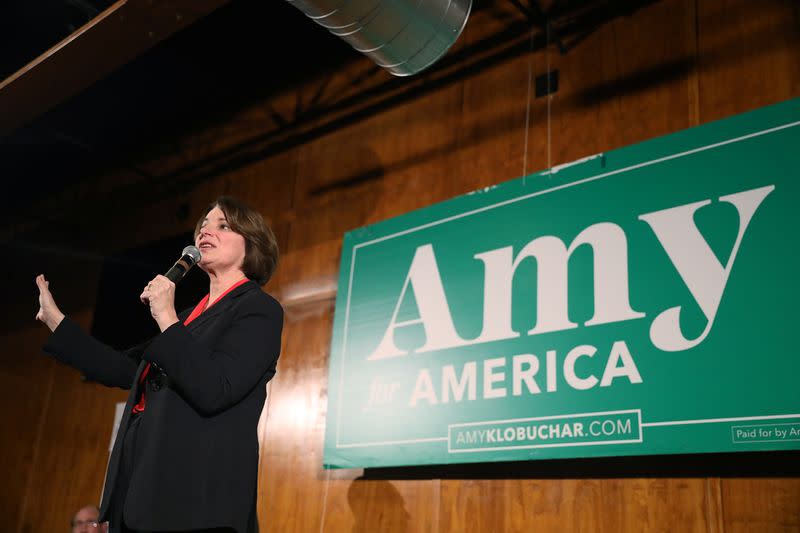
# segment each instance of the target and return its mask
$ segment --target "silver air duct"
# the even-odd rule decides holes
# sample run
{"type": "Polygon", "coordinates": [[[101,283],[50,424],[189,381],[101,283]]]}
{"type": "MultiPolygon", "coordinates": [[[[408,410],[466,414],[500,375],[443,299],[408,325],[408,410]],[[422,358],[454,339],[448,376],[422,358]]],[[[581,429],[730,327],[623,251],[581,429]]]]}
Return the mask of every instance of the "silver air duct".
{"type": "Polygon", "coordinates": [[[436,62],[457,39],[466,23],[473,0],[287,0],[333,34],[338,36],[369,57],[377,64],[397,76],[408,76],[419,72],[436,62]]]}

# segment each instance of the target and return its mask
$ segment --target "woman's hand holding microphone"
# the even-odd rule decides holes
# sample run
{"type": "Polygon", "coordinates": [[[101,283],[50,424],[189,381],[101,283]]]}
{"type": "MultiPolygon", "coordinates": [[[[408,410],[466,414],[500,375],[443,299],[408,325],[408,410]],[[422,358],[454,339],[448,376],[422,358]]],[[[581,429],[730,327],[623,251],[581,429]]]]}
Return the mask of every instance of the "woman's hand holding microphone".
{"type": "Polygon", "coordinates": [[[158,275],[147,284],[140,296],[140,300],[144,303],[149,305],[151,314],[157,323],[162,332],[169,327],[178,321],[174,306],[175,286],[174,282],[162,275],[158,275]]]}

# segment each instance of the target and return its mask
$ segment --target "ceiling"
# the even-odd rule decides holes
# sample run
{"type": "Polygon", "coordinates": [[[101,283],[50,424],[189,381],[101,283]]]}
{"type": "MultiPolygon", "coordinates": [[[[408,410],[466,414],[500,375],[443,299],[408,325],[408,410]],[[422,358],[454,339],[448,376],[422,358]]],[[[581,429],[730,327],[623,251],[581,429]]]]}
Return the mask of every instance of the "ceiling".
{"type": "MultiPolygon", "coordinates": [[[[44,196],[57,194],[77,184],[87,185],[110,169],[121,169],[145,178],[147,184],[167,182],[170,176],[153,176],[139,166],[143,154],[154,147],[167,148],[182,134],[219,122],[257,101],[269,101],[269,96],[309,80],[322,78],[363,57],[342,40],[331,35],[288,2],[279,0],[176,0],[155,3],[138,0],[6,0],[0,11],[0,79],[18,70],[89,21],[101,20],[97,13],[123,5],[152,6],[152,11],[172,5],[213,5],[215,9],[186,28],[176,32],[81,91],[0,138],[0,178],[13,185],[15,201],[5,207],[16,220],[36,220],[35,204],[44,196]]],[[[294,113],[302,118],[282,127],[282,120],[276,120],[279,132],[293,136],[249,140],[242,151],[263,156],[269,150],[280,150],[345,124],[384,107],[418,97],[440,86],[477,73],[508,56],[526,52],[532,46],[545,46],[544,31],[539,32],[538,45],[528,38],[531,26],[543,29],[549,20],[548,38],[564,53],[596,28],[616,17],[626,16],[657,0],[564,0],[548,3],[547,17],[536,0],[474,0],[472,19],[481,10],[490,18],[502,18],[505,26],[494,34],[449,53],[432,71],[407,79],[382,75],[368,95],[355,94],[331,106],[294,113]],[[333,109],[337,120],[312,120],[333,109]],[[309,133],[308,122],[323,124],[309,133]],[[362,104],[371,98],[377,102],[366,107],[362,104]]],[[[242,154],[233,152],[204,162],[211,173],[242,162],[242,154]]],[[[54,80],[68,79],[71,63],[66,60],[54,80]]],[[[146,18],[133,24],[142,25],[124,31],[145,33],[150,22],[146,18]]]]}
{"type": "Polygon", "coordinates": [[[0,20],[0,80],[6,78],[93,18],[112,4],[114,0],[4,0],[0,20]]]}
{"type": "MultiPolygon", "coordinates": [[[[108,75],[49,111],[0,138],[0,176],[13,182],[16,201],[7,207],[14,216],[24,216],[43,194],[53,194],[114,166],[138,172],[135,153],[188,129],[228,115],[262,97],[359,57],[354,50],[315,24],[286,1],[233,0],[108,75]]],[[[5,0],[10,3],[0,9],[10,15],[1,17],[0,80],[10,75],[60,41],[114,2],[110,0],[5,0]]]]}
{"type": "MultiPolygon", "coordinates": [[[[35,304],[33,276],[43,268],[62,282],[59,293],[65,302],[83,302],[86,297],[64,280],[85,274],[105,260],[106,251],[82,243],[80,228],[69,224],[75,206],[61,200],[70,191],[91,189],[94,182],[109,169],[121,169],[140,174],[140,154],[158,145],[168,146],[177,135],[222,119],[280,90],[360,57],[353,49],[324,30],[287,2],[272,0],[233,0],[169,37],[61,103],[0,138],[0,177],[6,186],[5,215],[10,221],[0,231],[0,240],[13,259],[7,265],[5,302],[15,309],[35,304]],[[37,230],[38,221],[60,214],[66,218],[37,230]],[[42,209],[43,199],[59,199],[52,211],[42,209]]],[[[0,31],[0,82],[48,50],[94,16],[91,8],[98,10],[112,3],[108,0],[6,0],[0,4],[0,31]]],[[[4,331],[29,322],[32,315],[13,315],[0,328],[4,331]]],[[[169,240],[167,256],[172,257],[176,245],[169,240]]],[[[137,256],[148,256],[145,249],[136,249],[137,256]]],[[[141,6],[148,0],[128,0],[141,6]]],[[[162,256],[155,263],[167,264],[162,256]]],[[[5,119],[0,105],[0,123],[5,119]]],[[[122,245],[110,242],[107,247],[122,245]]]]}

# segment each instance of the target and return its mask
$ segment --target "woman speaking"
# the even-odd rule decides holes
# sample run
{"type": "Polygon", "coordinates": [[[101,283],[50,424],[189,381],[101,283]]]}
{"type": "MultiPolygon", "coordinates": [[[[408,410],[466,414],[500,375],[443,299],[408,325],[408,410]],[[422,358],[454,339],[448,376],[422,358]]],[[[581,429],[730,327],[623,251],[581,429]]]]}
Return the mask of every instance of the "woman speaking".
{"type": "Polygon", "coordinates": [[[140,295],[161,332],[153,338],[125,352],[118,352],[87,335],[58,309],[43,274],[37,277],[40,308],[36,317],[53,331],[43,349],[97,382],[131,390],[110,459],[101,506],[101,521],[109,520],[111,532],[144,531],[257,531],[256,504],[258,457],[257,425],[266,397],[266,383],[275,375],[284,313],[279,303],[260,289],[277,267],[278,251],[275,237],[259,213],[231,198],[223,197],[212,203],[195,228],[195,244],[202,254],[199,267],[209,275],[209,293],[193,308],[177,314],[174,307],[175,284],[160,274],[150,281],[140,295]]]}

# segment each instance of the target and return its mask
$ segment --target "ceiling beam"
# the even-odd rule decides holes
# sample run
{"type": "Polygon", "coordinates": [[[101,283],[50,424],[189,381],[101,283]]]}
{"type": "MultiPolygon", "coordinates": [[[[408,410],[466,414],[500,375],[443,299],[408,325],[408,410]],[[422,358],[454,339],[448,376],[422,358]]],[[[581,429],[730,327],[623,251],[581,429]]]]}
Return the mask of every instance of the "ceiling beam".
{"type": "Polygon", "coordinates": [[[118,0],[96,17],[0,83],[0,138],[75,95],[162,41],[228,2],[228,0],[118,0]]]}

